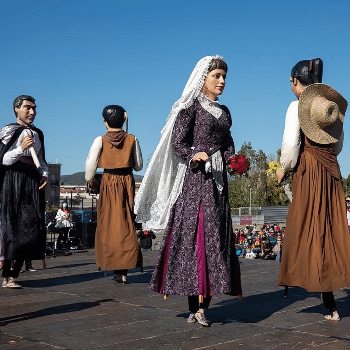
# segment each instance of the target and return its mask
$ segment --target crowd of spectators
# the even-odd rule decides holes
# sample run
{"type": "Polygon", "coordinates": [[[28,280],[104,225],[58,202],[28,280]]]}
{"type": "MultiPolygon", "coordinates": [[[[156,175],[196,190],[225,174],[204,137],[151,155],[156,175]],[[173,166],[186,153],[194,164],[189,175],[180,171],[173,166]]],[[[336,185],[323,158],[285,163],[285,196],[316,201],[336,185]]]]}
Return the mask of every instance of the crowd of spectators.
{"type": "Polygon", "coordinates": [[[280,228],[278,224],[272,225],[264,225],[260,228],[256,224],[249,226],[247,225],[245,229],[235,230],[235,237],[236,253],[240,258],[255,259],[259,258],[269,260],[276,260],[280,261],[285,227],[280,228]]]}

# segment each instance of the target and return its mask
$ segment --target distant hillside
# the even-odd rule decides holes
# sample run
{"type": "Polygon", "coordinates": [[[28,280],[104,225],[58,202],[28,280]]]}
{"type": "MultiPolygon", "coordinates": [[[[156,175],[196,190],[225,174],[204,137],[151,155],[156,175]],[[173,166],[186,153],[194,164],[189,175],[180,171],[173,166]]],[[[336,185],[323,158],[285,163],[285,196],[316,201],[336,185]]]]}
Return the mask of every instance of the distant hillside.
{"type": "Polygon", "coordinates": [[[79,172],[69,175],[61,175],[60,179],[62,184],[65,185],[73,185],[80,186],[85,185],[85,173],[83,172],[79,172]]]}
{"type": "MultiPolygon", "coordinates": [[[[79,172],[69,175],[61,175],[61,183],[64,185],[68,185],[81,186],[85,185],[85,173],[83,172],[79,172]]],[[[142,175],[136,175],[134,174],[135,181],[142,181],[143,177],[142,175]]]]}

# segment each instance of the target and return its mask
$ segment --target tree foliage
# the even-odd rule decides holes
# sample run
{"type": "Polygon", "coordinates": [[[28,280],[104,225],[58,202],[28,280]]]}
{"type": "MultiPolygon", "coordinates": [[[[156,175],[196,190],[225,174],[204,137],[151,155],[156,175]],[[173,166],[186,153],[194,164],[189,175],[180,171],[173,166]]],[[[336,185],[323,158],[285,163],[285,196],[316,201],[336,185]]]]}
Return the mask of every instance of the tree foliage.
{"type": "Polygon", "coordinates": [[[267,157],[265,153],[261,150],[257,151],[253,149],[251,142],[245,142],[238,153],[245,155],[249,160],[251,165],[247,174],[242,176],[229,176],[229,182],[228,187],[229,193],[229,197],[231,208],[246,207],[250,207],[250,190],[251,192],[251,206],[254,207],[284,205],[288,205],[289,201],[284,192],[284,189],[282,185],[278,185],[276,177],[276,172],[278,165],[277,161],[279,157],[278,151],[276,156],[271,156],[267,157]]]}
{"type": "Polygon", "coordinates": [[[350,196],[350,173],[346,179],[343,179],[343,188],[345,195],[346,196],[350,196]]]}
{"type": "Polygon", "coordinates": [[[269,168],[266,172],[267,176],[267,187],[266,206],[285,206],[289,204],[289,200],[285,192],[283,184],[278,184],[276,175],[276,171],[280,168],[280,164],[276,161],[270,161],[268,164],[269,168]]]}

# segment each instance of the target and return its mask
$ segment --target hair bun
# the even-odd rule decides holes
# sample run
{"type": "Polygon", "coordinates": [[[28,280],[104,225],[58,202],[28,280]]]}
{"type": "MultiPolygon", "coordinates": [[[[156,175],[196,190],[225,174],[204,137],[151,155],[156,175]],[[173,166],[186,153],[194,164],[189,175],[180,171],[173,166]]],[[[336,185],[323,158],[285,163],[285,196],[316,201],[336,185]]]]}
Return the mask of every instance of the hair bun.
{"type": "Polygon", "coordinates": [[[323,68],[323,64],[322,59],[316,57],[315,59],[299,61],[291,70],[291,78],[297,78],[303,86],[307,86],[316,83],[322,83],[323,68]]]}

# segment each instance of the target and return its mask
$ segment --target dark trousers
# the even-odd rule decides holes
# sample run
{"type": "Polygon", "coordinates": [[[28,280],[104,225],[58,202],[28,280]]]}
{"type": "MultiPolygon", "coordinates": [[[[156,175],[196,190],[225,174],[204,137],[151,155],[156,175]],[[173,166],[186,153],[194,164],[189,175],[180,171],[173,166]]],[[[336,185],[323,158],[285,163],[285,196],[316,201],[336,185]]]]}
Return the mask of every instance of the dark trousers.
{"type": "Polygon", "coordinates": [[[128,270],[126,269],[122,270],[114,270],[114,274],[118,275],[122,275],[127,276],[127,274],[128,270]]]}
{"type": "Polygon", "coordinates": [[[11,270],[11,260],[5,259],[3,264],[3,268],[2,275],[4,278],[10,278],[8,277],[18,278],[22,265],[23,267],[24,259],[19,259],[15,260],[14,264],[14,268],[15,269],[11,270]]]}
{"type": "Polygon", "coordinates": [[[325,308],[330,312],[331,312],[336,309],[336,305],[334,297],[333,292],[322,292],[322,297],[325,308]]]}
{"type": "Polygon", "coordinates": [[[28,270],[32,268],[33,267],[32,264],[32,260],[30,260],[26,259],[25,262],[25,266],[26,270],[28,270]]]}
{"type": "Polygon", "coordinates": [[[192,313],[196,313],[201,307],[201,309],[205,309],[209,308],[209,305],[212,297],[211,296],[206,298],[204,298],[203,303],[199,303],[199,297],[197,296],[188,296],[189,311],[192,313]]]}
{"type": "Polygon", "coordinates": [[[62,240],[62,242],[64,246],[67,246],[67,242],[68,234],[70,227],[62,227],[64,228],[59,228],[59,235],[57,241],[57,247],[58,249],[60,244],[62,240]]]}

